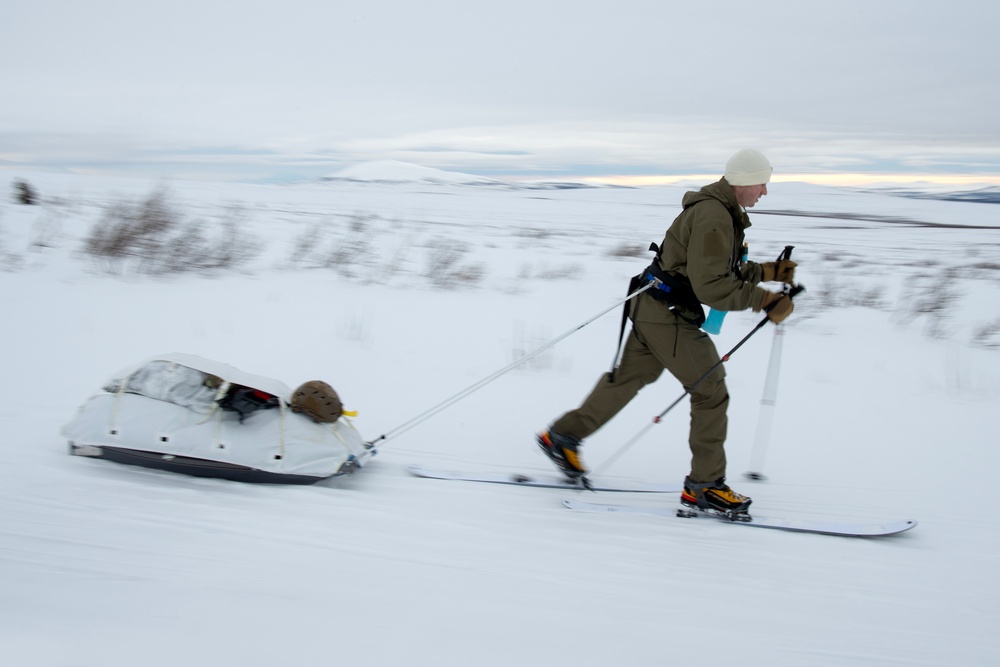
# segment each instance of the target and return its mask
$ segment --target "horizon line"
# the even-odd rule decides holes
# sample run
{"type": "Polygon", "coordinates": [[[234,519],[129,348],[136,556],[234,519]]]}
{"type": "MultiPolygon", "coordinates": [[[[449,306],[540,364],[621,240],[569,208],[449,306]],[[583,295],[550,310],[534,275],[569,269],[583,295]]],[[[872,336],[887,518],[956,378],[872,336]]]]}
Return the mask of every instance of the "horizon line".
{"type": "MultiPolygon", "coordinates": [[[[771,183],[797,182],[818,185],[846,187],[881,184],[987,185],[1000,186],[1000,175],[973,174],[909,173],[896,172],[892,173],[878,173],[847,172],[831,174],[799,173],[772,175],[771,183]]],[[[638,187],[664,185],[674,185],[693,181],[704,182],[713,182],[720,178],[721,174],[703,174],[662,175],[618,175],[581,177],[577,179],[587,183],[638,187]]]]}

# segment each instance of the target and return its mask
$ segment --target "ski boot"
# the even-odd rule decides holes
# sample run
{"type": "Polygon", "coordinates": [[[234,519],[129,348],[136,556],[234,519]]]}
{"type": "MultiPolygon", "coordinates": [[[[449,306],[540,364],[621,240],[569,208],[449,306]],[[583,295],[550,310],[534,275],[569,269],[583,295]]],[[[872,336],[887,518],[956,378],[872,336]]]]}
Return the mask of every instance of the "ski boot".
{"type": "Polygon", "coordinates": [[[574,436],[561,434],[550,430],[540,433],[536,437],[537,444],[545,454],[563,473],[570,481],[587,486],[586,476],[587,471],[583,464],[580,454],[581,440],[574,436]]]}
{"type": "Polygon", "coordinates": [[[695,482],[686,476],[680,502],[686,509],[678,510],[678,516],[691,517],[696,516],[698,512],[708,513],[718,515],[733,521],[752,521],[748,509],[752,501],[749,497],[735,492],[725,483],[725,478],[721,478],[713,482],[695,482]]]}

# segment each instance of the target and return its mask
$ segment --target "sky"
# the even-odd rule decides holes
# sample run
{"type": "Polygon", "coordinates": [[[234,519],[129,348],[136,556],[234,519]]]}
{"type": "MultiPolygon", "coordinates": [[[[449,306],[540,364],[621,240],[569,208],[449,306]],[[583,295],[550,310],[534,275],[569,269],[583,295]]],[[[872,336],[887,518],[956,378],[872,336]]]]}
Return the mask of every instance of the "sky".
{"type": "Polygon", "coordinates": [[[361,162],[389,159],[492,177],[601,179],[627,183],[652,183],[694,175],[719,175],[732,152],[749,145],[765,152],[775,167],[775,180],[968,180],[1000,184],[1000,78],[993,29],[1000,21],[1000,5],[992,0],[949,2],[848,0],[836,3],[790,1],[679,3],[660,0],[483,2],[472,0],[131,1],[2,0],[0,9],[0,170],[41,170],[284,183],[318,177],[361,162]]]}

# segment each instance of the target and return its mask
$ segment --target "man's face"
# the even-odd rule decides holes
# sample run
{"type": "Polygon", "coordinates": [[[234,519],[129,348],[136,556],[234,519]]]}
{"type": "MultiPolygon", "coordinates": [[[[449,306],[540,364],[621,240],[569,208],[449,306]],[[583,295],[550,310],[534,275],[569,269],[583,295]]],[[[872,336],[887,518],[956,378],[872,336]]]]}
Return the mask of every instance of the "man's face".
{"type": "Polygon", "coordinates": [[[732,186],[739,204],[745,208],[753,207],[759,200],[763,196],[767,194],[767,184],[743,186],[732,186]]]}

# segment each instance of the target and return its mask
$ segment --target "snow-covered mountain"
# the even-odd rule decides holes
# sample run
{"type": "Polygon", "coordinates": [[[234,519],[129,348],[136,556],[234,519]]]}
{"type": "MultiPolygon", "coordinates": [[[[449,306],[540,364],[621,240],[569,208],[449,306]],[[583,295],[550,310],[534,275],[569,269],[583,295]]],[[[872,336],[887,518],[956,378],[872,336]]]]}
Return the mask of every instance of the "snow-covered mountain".
{"type": "Polygon", "coordinates": [[[502,187],[506,185],[503,181],[457,172],[447,171],[396,160],[377,160],[357,164],[332,173],[322,178],[323,181],[344,181],[380,183],[384,184],[417,182],[439,184],[497,186],[502,187]]]}
{"type": "Polygon", "coordinates": [[[365,182],[385,185],[390,184],[420,183],[438,185],[452,185],[486,187],[503,189],[556,190],[604,187],[610,187],[571,181],[548,180],[542,181],[506,181],[469,174],[438,169],[396,160],[378,160],[357,164],[332,173],[319,179],[323,182],[331,183],[342,182],[365,182]]]}

